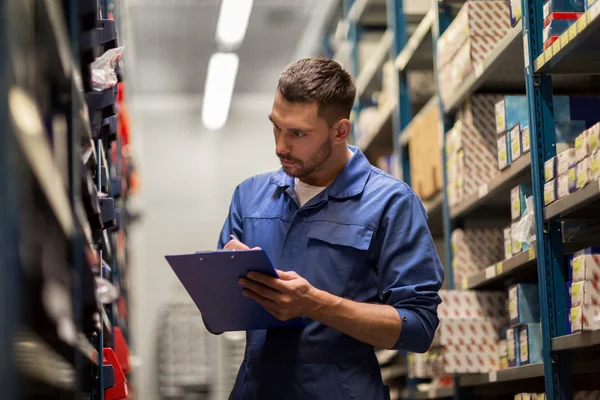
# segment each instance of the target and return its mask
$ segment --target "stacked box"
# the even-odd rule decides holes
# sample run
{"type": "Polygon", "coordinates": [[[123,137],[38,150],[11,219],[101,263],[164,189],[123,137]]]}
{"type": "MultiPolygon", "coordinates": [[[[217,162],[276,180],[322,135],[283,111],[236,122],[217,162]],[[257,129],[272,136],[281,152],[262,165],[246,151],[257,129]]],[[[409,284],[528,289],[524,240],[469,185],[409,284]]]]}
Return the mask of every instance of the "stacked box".
{"type": "Polygon", "coordinates": [[[569,183],[568,174],[563,174],[558,177],[556,181],[556,200],[561,199],[565,197],[569,194],[569,183]]]}
{"type": "Polygon", "coordinates": [[[569,287],[570,301],[571,307],[575,307],[583,305],[600,306],[600,289],[598,281],[580,281],[576,282],[572,282],[569,284],[570,288],[569,287]]]}
{"type": "Polygon", "coordinates": [[[570,260],[570,279],[574,282],[585,281],[600,282],[600,248],[590,247],[574,253],[570,260]]]}
{"type": "Polygon", "coordinates": [[[576,158],[575,149],[570,148],[562,152],[558,153],[557,158],[557,165],[556,169],[557,171],[557,175],[560,176],[568,173],[569,168],[575,167],[577,161],[576,158]]]}
{"type": "Polygon", "coordinates": [[[595,181],[600,179],[600,151],[594,151],[589,157],[589,169],[590,179],[591,181],[595,181]]]}
{"type": "Polygon", "coordinates": [[[504,245],[503,230],[494,228],[477,228],[473,229],[455,229],[452,233],[451,238],[453,253],[453,270],[456,281],[474,274],[503,259],[504,251],[504,245]]]}
{"type": "Polygon", "coordinates": [[[525,365],[534,364],[542,362],[542,340],[541,327],[540,323],[531,323],[529,324],[525,324],[518,327],[519,343],[519,365],[525,365]]]}
{"type": "Polygon", "coordinates": [[[600,330],[600,307],[592,305],[580,305],[582,306],[572,307],[569,314],[571,332],[575,333],[575,332],[591,330],[600,330]]]}
{"type": "Polygon", "coordinates": [[[503,230],[504,242],[504,258],[507,259],[511,258],[513,254],[512,247],[512,237],[511,233],[512,233],[511,225],[503,230]]]}
{"type": "Polygon", "coordinates": [[[507,134],[503,134],[498,137],[497,142],[497,153],[498,169],[501,171],[507,168],[512,164],[509,135],[507,134]]]}
{"type": "Polygon", "coordinates": [[[520,124],[522,130],[529,125],[529,111],[528,100],[526,96],[509,95],[511,96],[504,96],[504,98],[495,105],[496,121],[496,134],[502,134],[520,124]]]}
{"type": "Polygon", "coordinates": [[[577,252],[571,257],[570,262],[569,274],[572,281],[568,285],[568,294],[569,296],[568,307],[570,307],[569,314],[571,332],[576,332],[584,330],[596,330],[600,329],[600,248],[590,247],[577,252]]]}
{"type": "Polygon", "coordinates": [[[511,286],[509,289],[509,308],[510,326],[514,327],[525,324],[534,323],[539,323],[540,319],[540,310],[539,289],[537,284],[530,284],[520,283],[511,286]]]}
{"type": "Polygon", "coordinates": [[[521,134],[522,152],[524,154],[528,153],[530,150],[530,132],[529,125],[521,130],[521,134]]]}
{"type": "MultiPolygon", "coordinates": [[[[523,251],[527,250],[531,248],[531,244],[521,242],[516,239],[516,238],[512,237],[512,249],[513,255],[517,254],[523,251]]],[[[511,225],[511,231],[514,232],[516,231],[516,227],[519,221],[514,221],[511,225]]]]}
{"type": "Polygon", "coordinates": [[[510,28],[510,8],[507,2],[501,1],[467,1],[461,9],[451,24],[439,38],[437,49],[437,56],[439,72],[440,92],[443,102],[448,99],[466,76],[476,69],[477,65],[481,65],[497,44],[506,34],[510,28]]]}
{"type": "Polygon", "coordinates": [[[581,2],[575,2],[571,0],[548,0],[544,3],[543,10],[543,18],[545,19],[551,14],[555,12],[584,12],[584,4],[581,2]]]}
{"type": "Polygon", "coordinates": [[[597,123],[588,129],[586,134],[587,138],[588,151],[590,154],[596,151],[600,150],[600,123],[597,123]]]}
{"type": "Polygon", "coordinates": [[[440,320],[447,319],[475,319],[488,318],[493,320],[496,325],[496,319],[506,323],[506,296],[503,292],[489,291],[447,290],[440,290],[439,293],[442,299],[442,303],[438,307],[438,316],[440,320]]]}
{"type": "Polygon", "coordinates": [[[546,161],[544,165],[544,172],[545,182],[549,182],[557,177],[557,157],[555,156],[546,161]]]}
{"type": "Polygon", "coordinates": [[[522,5],[520,0],[510,0],[510,18],[511,26],[512,26],[516,25],[519,20],[521,20],[522,16],[522,5]]]}
{"type": "Polygon", "coordinates": [[[556,201],[557,197],[557,181],[556,179],[552,179],[544,184],[544,205],[546,206],[556,201]]]}
{"type": "Polygon", "coordinates": [[[591,167],[590,158],[587,157],[582,160],[578,162],[576,169],[576,189],[581,189],[591,182],[592,178],[591,177],[591,167]]]}
{"type": "Polygon", "coordinates": [[[516,160],[521,157],[523,151],[522,148],[521,137],[521,133],[520,126],[518,125],[514,127],[509,131],[510,145],[510,154],[509,158],[512,164],[516,160]]]}
{"type": "Polygon", "coordinates": [[[567,175],[568,179],[568,192],[571,193],[577,190],[577,163],[570,167],[569,167],[567,175]]]}
{"type": "Polygon", "coordinates": [[[519,359],[518,354],[519,350],[518,339],[518,328],[509,328],[507,331],[507,362],[509,368],[515,367],[519,365],[519,359]]]}
{"type": "Polygon", "coordinates": [[[584,130],[575,140],[575,157],[577,162],[581,161],[589,155],[588,130],[584,130]]]}
{"type": "Polygon", "coordinates": [[[526,198],[532,196],[532,185],[528,183],[523,183],[525,184],[520,184],[511,190],[511,217],[513,221],[517,220],[525,214],[526,206],[526,198]]]}
{"type": "Polygon", "coordinates": [[[497,343],[486,345],[457,345],[447,346],[444,348],[443,373],[475,373],[495,371],[498,370],[499,362],[497,355],[497,343]]]}
{"type": "Polygon", "coordinates": [[[500,340],[498,344],[498,352],[499,366],[499,370],[507,369],[508,367],[508,353],[507,340],[500,340]]]}

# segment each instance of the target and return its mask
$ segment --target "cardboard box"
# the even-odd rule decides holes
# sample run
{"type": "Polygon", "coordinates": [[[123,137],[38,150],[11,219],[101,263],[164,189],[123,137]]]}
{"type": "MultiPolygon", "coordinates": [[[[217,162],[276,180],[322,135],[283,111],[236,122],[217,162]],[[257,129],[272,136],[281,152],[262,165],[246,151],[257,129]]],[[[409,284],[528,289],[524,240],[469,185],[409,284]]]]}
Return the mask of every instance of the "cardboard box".
{"type": "Polygon", "coordinates": [[[589,162],[590,181],[596,181],[600,179],[600,151],[594,151],[589,157],[589,159],[588,164],[589,162]]]}
{"type": "Polygon", "coordinates": [[[511,217],[513,221],[518,219],[525,214],[526,204],[526,197],[532,196],[532,185],[527,183],[523,183],[525,184],[520,184],[511,190],[511,217]]]}
{"type": "Polygon", "coordinates": [[[571,307],[575,307],[583,305],[592,305],[597,307],[600,306],[600,283],[597,281],[581,281],[579,282],[571,282],[569,286],[569,293],[571,301],[571,307]]]}
{"type": "Polygon", "coordinates": [[[521,137],[522,149],[522,153],[525,154],[530,151],[530,131],[529,126],[524,127],[526,128],[521,129],[521,137]]]}
{"type": "Polygon", "coordinates": [[[508,367],[510,368],[514,367],[519,366],[519,359],[518,354],[519,350],[518,341],[518,328],[511,328],[507,330],[507,353],[508,367]]]}
{"type": "Polygon", "coordinates": [[[488,345],[462,345],[446,346],[444,349],[444,373],[474,373],[495,371],[498,370],[499,362],[497,355],[498,350],[496,343],[488,345]]]}
{"type": "Polygon", "coordinates": [[[575,166],[577,161],[575,154],[575,149],[570,148],[562,152],[558,153],[557,158],[557,175],[561,175],[566,174],[571,167],[575,166]]]}
{"type": "Polygon", "coordinates": [[[478,319],[441,319],[438,329],[439,335],[439,340],[438,344],[443,346],[450,345],[474,345],[483,344],[483,345],[495,343],[499,340],[498,333],[498,329],[502,322],[501,320],[489,318],[482,318],[478,319]]]}
{"type": "Polygon", "coordinates": [[[505,322],[507,318],[505,307],[506,296],[503,292],[487,291],[451,290],[440,290],[439,293],[442,299],[442,303],[438,307],[438,316],[440,320],[447,319],[474,319],[489,318],[493,321],[500,321],[505,322]]]}
{"type": "Polygon", "coordinates": [[[437,101],[430,103],[427,108],[414,119],[411,122],[406,129],[408,133],[410,150],[409,154],[411,181],[411,186],[416,193],[421,199],[425,200],[432,197],[441,190],[443,186],[441,145],[439,132],[440,126],[439,107],[437,101]]]}
{"type": "Polygon", "coordinates": [[[591,305],[581,305],[583,306],[572,307],[569,315],[571,327],[571,332],[575,333],[576,332],[590,330],[600,330],[600,307],[591,305]]]}
{"type": "Polygon", "coordinates": [[[526,324],[518,327],[519,343],[519,365],[525,365],[534,364],[542,362],[542,336],[540,323],[535,323],[531,324],[526,324]]]}
{"type": "Polygon", "coordinates": [[[575,148],[576,158],[577,162],[581,161],[589,155],[589,145],[588,141],[587,130],[581,133],[575,140],[575,148]]]}
{"type": "Polygon", "coordinates": [[[591,173],[590,159],[587,157],[577,163],[576,170],[577,189],[581,189],[591,182],[591,173]]]}
{"type": "Polygon", "coordinates": [[[569,0],[548,0],[544,3],[543,10],[543,18],[546,19],[551,13],[556,12],[583,12],[585,7],[578,7],[576,2],[574,5],[573,2],[569,0]]]}
{"type": "Polygon", "coordinates": [[[496,119],[496,133],[501,134],[507,132],[519,124],[522,130],[523,128],[529,126],[529,114],[528,101],[526,96],[520,96],[512,95],[510,96],[506,96],[499,102],[495,105],[496,119]]]}
{"type": "Polygon", "coordinates": [[[518,125],[511,129],[509,134],[510,138],[511,162],[515,162],[521,156],[522,152],[521,135],[520,128],[518,125]]]}
{"type": "Polygon", "coordinates": [[[458,272],[462,276],[469,276],[503,259],[504,249],[503,230],[494,228],[474,228],[472,229],[455,229],[451,235],[451,239],[453,254],[453,260],[452,262],[453,270],[458,272]]]}
{"type": "Polygon", "coordinates": [[[590,248],[584,249],[574,253],[570,260],[570,278],[573,282],[586,281],[600,282],[600,249],[592,247],[590,248]]]}
{"type": "Polygon", "coordinates": [[[569,179],[568,174],[562,174],[564,175],[560,175],[557,179],[557,200],[566,197],[569,193],[569,179]]]}
{"type": "Polygon", "coordinates": [[[521,20],[522,14],[522,5],[520,0],[510,0],[510,18],[511,26],[512,26],[516,25],[519,20],[521,20]]]}
{"type": "Polygon", "coordinates": [[[548,182],[556,178],[557,174],[556,172],[557,166],[557,157],[555,156],[546,161],[544,164],[544,173],[545,181],[548,182]]]}
{"type": "Polygon", "coordinates": [[[498,169],[502,171],[508,167],[512,162],[510,155],[508,133],[500,136],[497,140],[497,151],[498,169]]]}
{"type": "Polygon", "coordinates": [[[600,123],[597,123],[591,127],[587,129],[587,134],[588,150],[590,154],[595,151],[600,150],[600,123]]]}
{"type": "Polygon", "coordinates": [[[512,252],[512,241],[511,232],[511,228],[510,226],[506,228],[505,228],[503,232],[504,238],[504,259],[508,259],[512,257],[513,253],[512,252]]]}
{"type": "Polygon", "coordinates": [[[530,284],[521,283],[510,286],[509,290],[509,308],[510,326],[516,326],[531,323],[539,323],[540,319],[540,309],[539,288],[537,284],[530,284]]]}
{"type": "Polygon", "coordinates": [[[567,173],[568,179],[568,192],[571,193],[577,190],[577,164],[574,165],[570,167],[569,168],[567,173]]]}
{"type": "Polygon", "coordinates": [[[557,197],[556,188],[557,190],[556,184],[557,186],[557,180],[552,180],[550,181],[545,183],[544,186],[544,205],[546,206],[556,201],[557,197]]]}
{"type": "Polygon", "coordinates": [[[498,343],[498,350],[499,368],[500,370],[508,368],[508,351],[507,340],[500,340],[498,343]]]}

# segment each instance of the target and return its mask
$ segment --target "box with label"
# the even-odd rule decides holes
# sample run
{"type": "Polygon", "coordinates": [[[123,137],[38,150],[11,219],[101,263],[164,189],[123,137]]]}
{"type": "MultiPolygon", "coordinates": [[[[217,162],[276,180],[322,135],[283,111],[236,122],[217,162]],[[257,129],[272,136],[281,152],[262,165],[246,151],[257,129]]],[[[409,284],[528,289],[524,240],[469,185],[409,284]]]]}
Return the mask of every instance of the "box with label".
{"type": "Polygon", "coordinates": [[[577,164],[576,171],[577,189],[581,189],[591,182],[591,177],[590,158],[586,157],[577,164]]]}
{"type": "Polygon", "coordinates": [[[460,271],[459,274],[463,276],[469,276],[503,259],[504,250],[503,241],[503,233],[502,229],[492,228],[473,228],[471,229],[455,229],[451,235],[451,239],[453,254],[452,266],[454,271],[460,271]]]}
{"type": "Polygon", "coordinates": [[[582,160],[589,155],[589,146],[588,142],[587,129],[575,138],[575,149],[576,159],[578,162],[582,160]]]}
{"type": "Polygon", "coordinates": [[[583,4],[579,4],[579,2],[574,2],[570,0],[548,0],[544,3],[543,10],[543,18],[546,19],[551,13],[558,12],[583,12],[584,10],[583,4]]]}
{"type": "Polygon", "coordinates": [[[497,320],[502,321],[507,321],[505,305],[506,301],[506,296],[503,292],[489,291],[447,290],[440,290],[439,294],[442,299],[442,303],[438,307],[438,315],[441,320],[450,318],[461,319],[473,319],[490,318],[495,324],[497,320]]]}
{"type": "Polygon", "coordinates": [[[551,180],[556,178],[556,159],[557,161],[556,155],[548,160],[544,163],[544,179],[546,182],[550,182],[551,180]]]}
{"type": "Polygon", "coordinates": [[[600,281],[600,248],[590,247],[574,253],[570,260],[570,277],[573,282],[584,281],[592,281],[596,282],[600,281]]]}
{"type": "Polygon", "coordinates": [[[590,154],[595,151],[600,150],[600,123],[597,123],[587,129],[587,133],[588,151],[590,154]]]}
{"type": "Polygon", "coordinates": [[[556,188],[557,180],[552,180],[550,181],[545,183],[544,186],[544,205],[546,206],[556,201],[557,196],[556,192],[556,188]]]}
{"type": "MultiPolygon", "coordinates": [[[[523,251],[527,250],[532,247],[531,246],[530,244],[521,242],[513,237],[512,238],[512,247],[513,255],[515,255],[523,251]]],[[[516,221],[511,224],[511,231],[514,232],[516,231],[516,226],[518,222],[519,221],[516,221]]]]}
{"type": "Polygon", "coordinates": [[[441,319],[438,327],[439,335],[439,345],[465,345],[488,344],[495,343],[499,340],[498,333],[498,329],[502,322],[501,320],[489,318],[481,318],[477,319],[441,319]]]}
{"type": "Polygon", "coordinates": [[[569,180],[568,173],[564,173],[566,174],[560,175],[557,179],[557,191],[556,189],[557,195],[557,200],[566,197],[569,193],[569,180]]]}
{"type": "Polygon", "coordinates": [[[521,134],[520,130],[520,126],[516,125],[509,133],[510,141],[510,156],[511,162],[515,162],[522,154],[521,134]]]}
{"type": "Polygon", "coordinates": [[[507,342],[504,338],[504,340],[500,340],[498,343],[498,350],[499,368],[500,370],[508,368],[508,353],[507,342]]]}
{"type": "Polygon", "coordinates": [[[510,0],[510,18],[511,26],[512,26],[516,25],[519,20],[521,20],[522,14],[522,5],[520,0],[510,0]]]}
{"type": "Polygon", "coordinates": [[[504,236],[504,259],[508,259],[512,257],[513,253],[512,252],[512,241],[511,232],[511,228],[510,226],[506,228],[505,228],[503,232],[504,236]]]}
{"type": "Polygon", "coordinates": [[[597,281],[582,281],[578,282],[570,282],[569,292],[571,301],[571,307],[576,307],[582,305],[589,305],[600,306],[600,283],[597,281]]]}
{"type": "Polygon", "coordinates": [[[519,326],[518,328],[519,340],[519,365],[525,365],[534,364],[542,362],[542,340],[541,327],[540,323],[532,323],[519,326]]]}
{"type": "Polygon", "coordinates": [[[509,289],[509,309],[510,325],[513,326],[530,323],[538,323],[540,320],[540,310],[539,289],[538,284],[520,283],[511,286],[509,289]]]}
{"type": "MultiPolygon", "coordinates": [[[[576,138],[584,131],[591,127],[596,123],[593,121],[588,121],[574,120],[572,121],[555,122],[555,138],[557,144],[566,144],[568,148],[574,148],[576,138]]],[[[558,146],[557,151],[558,153],[558,146]]]]}
{"type": "Polygon", "coordinates": [[[508,366],[509,368],[519,366],[519,359],[518,354],[519,350],[518,341],[518,328],[511,328],[507,330],[507,354],[508,366]]]}
{"type": "Polygon", "coordinates": [[[522,153],[525,154],[530,151],[530,142],[531,140],[530,135],[530,131],[529,126],[525,126],[527,127],[521,129],[521,135],[522,153]]]}
{"type": "Polygon", "coordinates": [[[502,134],[497,140],[497,153],[498,169],[502,171],[508,167],[512,162],[510,155],[510,151],[509,147],[510,143],[508,134],[502,134]]]}
{"type": "Polygon", "coordinates": [[[568,179],[568,192],[571,193],[577,190],[577,163],[569,168],[567,173],[568,179]]]}
{"type": "Polygon", "coordinates": [[[562,175],[567,173],[570,168],[575,166],[577,161],[575,155],[575,149],[570,148],[557,154],[557,175],[562,175]]]}
{"type": "Polygon", "coordinates": [[[529,126],[529,114],[528,101],[526,96],[510,95],[505,97],[495,105],[496,121],[496,133],[501,134],[507,132],[519,124],[522,130],[523,128],[529,126]]]}
{"type": "Polygon", "coordinates": [[[600,307],[592,305],[581,305],[583,306],[572,307],[569,316],[571,327],[571,332],[575,333],[576,332],[590,330],[600,330],[600,307]]]}
{"type": "Polygon", "coordinates": [[[590,159],[588,160],[589,166],[590,182],[596,181],[600,179],[600,151],[595,151],[588,157],[590,159]]]}
{"type": "Polygon", "coordinates": [[[524,215],[526,207],[526,198],[532,196],[532,185],[528,183],[524,183],[514,187],[511,191],[511,217],[513,221],[518,219],[524,215]]]}

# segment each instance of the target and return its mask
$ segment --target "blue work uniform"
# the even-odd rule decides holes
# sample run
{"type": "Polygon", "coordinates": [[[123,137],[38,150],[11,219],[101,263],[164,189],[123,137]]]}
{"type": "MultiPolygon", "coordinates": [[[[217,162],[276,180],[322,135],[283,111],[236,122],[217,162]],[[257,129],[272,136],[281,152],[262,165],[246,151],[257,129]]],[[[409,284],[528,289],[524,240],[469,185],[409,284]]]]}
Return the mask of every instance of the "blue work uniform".
{"type": "MultiPolygon", "coordinates": [[[[236,187],[219,243],[221,249],[233,234],[250,247],[261,247],[279,270],[296,272],[315,287],[341,297],[359,302],[388,304],[396,309],[402,321],[401,335],[393,348],[411,352],[425,352],[429,347],[438,324],[437,307],[440,302],[439,292],[443,279],[443,270],[427,225],[427,216],[418,197],[406,184],[372,166],[358,148],[350,146],[353,155],[333,183],[299,209],[293,178],[280,171],[251,177],[236,187]]],[[[229,400],[290,400],[303,399],[346,400],[383,400],[389,398],[389,390],[383,384],[379,367],[372,347],[325,325],[306,319],[306,327],[248,331],[245,356],[229,400]]]]}

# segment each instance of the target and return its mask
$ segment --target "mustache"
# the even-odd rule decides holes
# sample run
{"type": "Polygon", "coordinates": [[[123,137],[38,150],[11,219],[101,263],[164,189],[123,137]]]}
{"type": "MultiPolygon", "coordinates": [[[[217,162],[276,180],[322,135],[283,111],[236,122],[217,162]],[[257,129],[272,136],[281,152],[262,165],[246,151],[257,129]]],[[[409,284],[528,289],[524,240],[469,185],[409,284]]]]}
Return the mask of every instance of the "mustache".
{"type": "Polygon", "coordinates": [[[280,153],[276,153],[277,157],[283,160],[299,163],[302,161],[289,155],[282,154],[280,153]]]}

